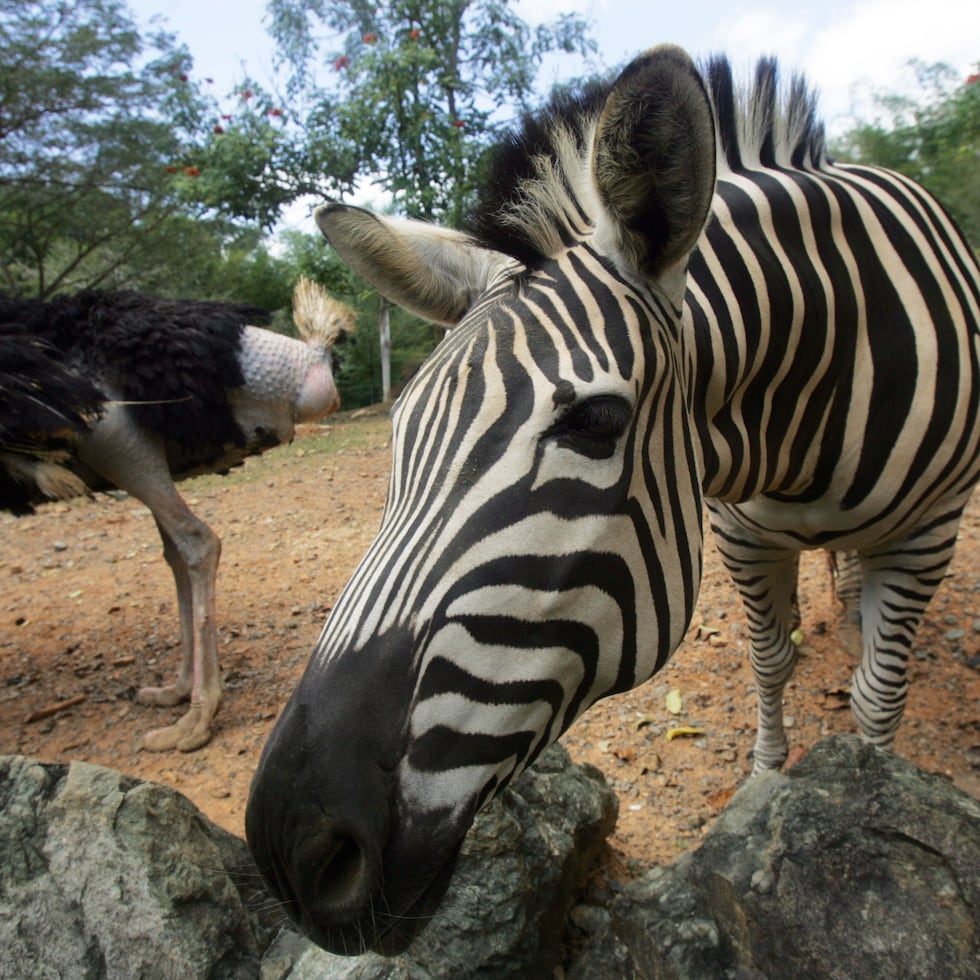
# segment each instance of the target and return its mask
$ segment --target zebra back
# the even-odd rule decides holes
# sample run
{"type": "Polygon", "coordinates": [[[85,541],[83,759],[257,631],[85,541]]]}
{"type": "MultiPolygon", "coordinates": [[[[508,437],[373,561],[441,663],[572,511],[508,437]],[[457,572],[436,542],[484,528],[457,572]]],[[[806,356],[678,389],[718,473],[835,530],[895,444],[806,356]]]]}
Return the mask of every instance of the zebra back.
{"type": "Polygon", "coordinates": [[[751,88],[737,93],[727,61],[715,59],[707,70],[722,151],[712,216],[691,259],[684,317],[692,411],[699,428],[704,491],[708,497],[755,506],[762,526],[788,528],[800,544],[849,546],[890,537],[922,520],[929,509],[950,496],[961,499],[976,480],[978,447],[977,406],[980,394],[976,344],[980,314],[980,270],[973,250],[943,207],[927,191],[904,176],[875,167],[835,164],[826,156],[822,126],[815,121],[813,96],[799,77],[781,95],[774,61],[761,61],[751,88]],[[774,504],[809,505],[828,500],[836,515],[817,528],[801,528],[797,519],[776,514],[774,504]]]}

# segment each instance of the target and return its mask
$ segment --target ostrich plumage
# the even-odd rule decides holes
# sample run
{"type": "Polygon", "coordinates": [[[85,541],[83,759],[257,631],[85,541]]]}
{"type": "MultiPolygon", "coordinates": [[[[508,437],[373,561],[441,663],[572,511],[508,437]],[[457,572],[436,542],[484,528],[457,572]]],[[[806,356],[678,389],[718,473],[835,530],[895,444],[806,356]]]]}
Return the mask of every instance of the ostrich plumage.
{"type": "Polygon", "coordinates": [[[64,465],[70,460],[76,439],[90,431],[90,423],[100,416],[105,396],[88,380],[74,374],[65,367],[57,350],[43,340],[24,335],[17,329],[0,324],[0,507],[18,515],[31,513],[35,505],[47,499],[73,496],[86,491],[85,483],[64,465]]]}
{"type": "Polygon", "coordinates": [[[331,370],[331,347],[341,334],[353,329],[353,313],[303,278],[294,293],[294,318],[303,340],[290,338],[255,325],[268,319],[263,310],[243,305],[152,298],[135,293],[86,292],[49,301],[0,298],[0,507],[22,515],[45,501],[116,488],[145,503],[154,517],[175,580],[180,618],[182,656],[176,682],[167,686],[141,688],[136,697],[143,704],[170,706],[190,700],[190,709],[176,724],[146,733],[144,748],[194,750],[207,743],[222,694],[215,617],[215,584],[221,545],[216,533],[192,513],[174,485],[176,480],[207,472],[223,473],[246,458],[292,440],[297,422],[316,421],[340,406],[331,370]]]}

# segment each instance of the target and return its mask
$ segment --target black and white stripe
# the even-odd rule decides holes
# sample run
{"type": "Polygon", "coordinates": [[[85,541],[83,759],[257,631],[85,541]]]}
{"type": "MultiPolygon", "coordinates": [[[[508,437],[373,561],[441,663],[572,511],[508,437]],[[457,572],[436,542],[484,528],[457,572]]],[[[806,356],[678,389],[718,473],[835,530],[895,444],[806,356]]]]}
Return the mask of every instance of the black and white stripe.
{"type": "Polygon", "coordinates": [[[795,581],[796,554],[804,547],[856,551],[863,578],[863,657],[855,676],[852,703],[863,734],[878,744],[889,745],[900,722],[907,689],[907,654],[921,617],[952,556],[959,517],[980,472],[978,341],[980,282],[975,255],[941,206],[908,178],[878,168],[831,164],[810,118],[805,91],[795,84],[788,107],[778,107],[774,63],[762,62],[747,100],[755,114],[724,97],[732,83],[727,63],[716,60],[707,68],[722,133],[735,133],[746,117],[763,121],[727,143],[710,222],[691,262],[687,302],[692,400],[703,458],[702,479],[720,551],[744,599],[752,633],[752,654],[760,700],[756,768],[779,765],[787,753],[781,718],[782,693],[795,661],[787,584],[795,581]],[[770,121],[795,115],[804,143],[781,140],[770,121]]]}
{"type": "Polygon", "coordinates": [[[304,678],[276,726],[253,783],[245,827],[259,866],[305,930],[327,947],[348,952],[371,946],[391,952],[412,938],[414,919],[437,902],[460,840],[476,811],[599,697],[640,684],[662,666],[684,636],[700,585],[703,500],[748,612],[760,706],[756,767],[777,766],[786,756],[780,704],[796,651],[791,641],[799,550],[816,547],[849,551],[850,603],[859,577],[863,645],[852,701],[864,735],[883,745],[892,739],[906,698],[906,656],[916,626],[952,555],[958,518],[979,473],[978,348],[980,273],[974,255],[943,210],[925,191],[896,174],[828,162],[810,96],[799,80],[782,97],[771,61],[761,64],[748,94],[737,93],[727,61],[715,59],[700,74],[682,51],[665,45],[638,58],[613,82],[558,101],[501,144],[467,235],[330,204],[316,215],[323,234],[352,266],[396,302],[454,328],[407,388],[394,411],[393,466],[388,500],[379,534],[332,612],[304,678]]]}

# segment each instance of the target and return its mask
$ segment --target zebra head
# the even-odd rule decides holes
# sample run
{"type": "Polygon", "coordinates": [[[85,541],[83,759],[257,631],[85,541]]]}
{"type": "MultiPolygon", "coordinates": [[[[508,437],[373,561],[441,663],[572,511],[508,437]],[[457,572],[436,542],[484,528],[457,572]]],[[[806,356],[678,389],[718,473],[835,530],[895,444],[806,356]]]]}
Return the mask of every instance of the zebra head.
{"type": "Polygon", "coordinates": [[[599,698],[640,684],[660,667],[680,641],[692,613],[701,569],[701,491],[678,332],[688,259],[707,218],[714,185],[714,122],[702,80],[685,52],[665,45],[637,58],[613,84],[558,107],[501,150],[507,175],[489,182],[475,236],[382,218],[355,208],[329,204],[316,215],[321,230],[351,266],[397,303],[453,328],[406,389],[393,410],[393,470],[380,531],[331,614],[308,668],[268,741],[251,789],[245,824],[257,865],[302,930],[326,948],[343,953],[402,950],[442,900],[459,846],[477,811],[599,698]]]}

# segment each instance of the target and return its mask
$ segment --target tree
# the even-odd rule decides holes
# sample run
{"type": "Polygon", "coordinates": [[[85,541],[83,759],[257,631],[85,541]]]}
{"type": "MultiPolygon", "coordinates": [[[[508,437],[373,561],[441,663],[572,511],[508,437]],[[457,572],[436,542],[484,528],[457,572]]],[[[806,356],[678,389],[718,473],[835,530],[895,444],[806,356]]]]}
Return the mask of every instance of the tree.
{"type": "MultiPolygon", "coordinates": [[[[557,52],[587,56],[595,49],[580,18],[565,15],[552,24],[532,29],[514,12],[512,0],[396,0],[382,6],[362,0],[270,0],[269,7],[281,65],[288,74],[285,103],[298,107],[288,122],[302,132],[302,150],[278,172],[293,174],[292,187],[305,193],[343,198],[376,184],[394,212],[456,226],[462,223],[481,159],[500,125],[535,99],[535,78],[545,56],[557,52]]],[[[439,339],[431,326],[399,310],[391,310],[355,277],[341,294],[360,310],[358,334],[343,347],[339,377],[348,405],[389,397],[388,378],[398,387],[439,339]]]]}
{"type": "Polygon", "coordinates": [[[400,213],[458,226],[462,220],[478,163],[501,121],[501,108],[507,106],[508,114],[526,107],[534,99],[536,75],[546,55],[558,51],[587,58],[594,48],[582,19],[566,14],[550,25],[532,28],[514,12],[512,0],[398,0],[381,6],[361,0],[270,0],[271,26],[284,67],[289,70],[289,101],[298,100],[310,107],[305,120],[307,160],[331,179],[338,195],[348,194],[369,180],[380,186],[400,213]],[[317,70],[316,60],[326,57],[326,72],[317,70]]]}
{"type": "Polygon", "coordinates": [[[330,176],[321,171],[316,156],[311,155],[299,117],[283,108],[285,98],[246,78],[223,104],[216,99],[210,100],[210,119],[202,130],[202,144],[194,149],[197,179],[183,187],[185,202],[203,208],[206,213],[231,222],[246,222],[270,232],[279,220],[285,207],[306,195],[322,196],[336,186],[330,176]]]}
{"type": "Polygon", "coordinates": [[[944,203],[976,246],[980,241],[980,74],[972,74],[962,80],[948,65],[913,62],[921,92],[916,98],[878,92],[874,100],[880,116],[873,122],[861,122],[847,132],[835,146],[835,153],[840,159],[878,164],[904,173],[923,184],[944,203]]]}
{"type": "Polygon", "coordinates": [[[0,0],[0,46],[4,51],[0,85],[0,289],[43,296],[88,286],[159,285],[171,279],[182,258],[188,268],[198,268],[197,257],[215,252],[215,237],[231,231],[225,226],[203,227],[201,210],[186,191],[201,174],[193,154],[209,104],[189,77],[190,57],[166,32],[142,37],[121,0],[0,0]]]}

